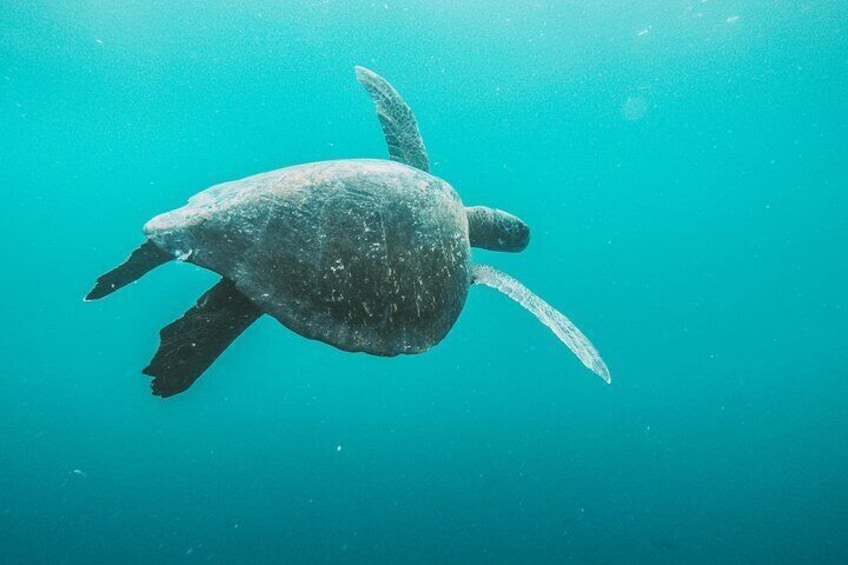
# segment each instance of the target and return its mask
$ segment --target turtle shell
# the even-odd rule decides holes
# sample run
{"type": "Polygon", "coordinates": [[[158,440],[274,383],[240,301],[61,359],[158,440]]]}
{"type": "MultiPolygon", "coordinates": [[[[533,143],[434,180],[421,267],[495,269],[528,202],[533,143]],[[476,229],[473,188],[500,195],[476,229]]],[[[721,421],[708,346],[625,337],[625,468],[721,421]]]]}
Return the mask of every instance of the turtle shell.
{"type": "Polygon", "coordinates": [[[186,206],[156,217],[146,224],[143,231],[157,246],[181,259],[211,270],[235,282],[237,288],[267,313],[299,334],[347,350],[387,356],[423,352],[439,342],[452,327],[464,305],[470,281],[468,223],[461,200],[449,184],[425,172],[391,160],[341,160],[298,165],[214,186],[192,197],[186,206]]]}

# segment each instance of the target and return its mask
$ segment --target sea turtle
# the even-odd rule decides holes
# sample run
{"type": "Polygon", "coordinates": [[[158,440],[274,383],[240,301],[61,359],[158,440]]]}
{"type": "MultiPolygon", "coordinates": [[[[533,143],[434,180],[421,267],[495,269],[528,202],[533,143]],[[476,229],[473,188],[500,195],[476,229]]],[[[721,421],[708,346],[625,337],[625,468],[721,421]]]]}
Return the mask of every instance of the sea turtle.
{"type": "Polygon", "coordinates": [[[266,312],[298,334],[346,350],[386,356],[424,352],[445,338],[462,310],[471,284],[494,287],[527,308],[555,333],[589,368],[609,383],[609,371],[590,341],[564,316],[513,279],[491,267],[472,264],[470,246],[516,253],[529,243],[529,228],[518,217],[487,207],[464,207],[453,187],[431,174],[428,159],[413,113],[396,90],[382,76],[358,66],[355,74],[374,102],[389,149],[390,159],[347,159],[297,165],[214,186],[191,197],[186,206],[155,217],[143,227],[147,240],[122,264],[99,278],[85,300],[99,299],[137,279],[154,268],[174,259],[203,267],[223,276],[185,315],[160,331],[160,347],[144,373],[153,377],[153,393],[165,397],[185,391],[240,333],[266,312]]]}

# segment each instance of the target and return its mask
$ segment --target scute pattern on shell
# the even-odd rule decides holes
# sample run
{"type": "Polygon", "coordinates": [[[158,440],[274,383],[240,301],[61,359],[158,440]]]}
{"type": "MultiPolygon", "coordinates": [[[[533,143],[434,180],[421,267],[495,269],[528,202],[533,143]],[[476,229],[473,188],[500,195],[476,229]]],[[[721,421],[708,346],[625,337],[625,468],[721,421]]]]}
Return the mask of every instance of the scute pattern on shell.
{"type": "Polygon", "coordinates": [[[427,351],[447,334],[464,306],[470,281],[468,224],[461,200],[449,184],[427,173],[393,161],[363,159],[321,162],[290,167],[215,186],[192,197],[185,207],[154,217],[145,227],[145,233],[160,247],[189,262],[208,268],[234,281],[238,289],[269,314],[294,331],[308,338],[318,339],[348,351],[361,351],[386,356],[427,351]]]}

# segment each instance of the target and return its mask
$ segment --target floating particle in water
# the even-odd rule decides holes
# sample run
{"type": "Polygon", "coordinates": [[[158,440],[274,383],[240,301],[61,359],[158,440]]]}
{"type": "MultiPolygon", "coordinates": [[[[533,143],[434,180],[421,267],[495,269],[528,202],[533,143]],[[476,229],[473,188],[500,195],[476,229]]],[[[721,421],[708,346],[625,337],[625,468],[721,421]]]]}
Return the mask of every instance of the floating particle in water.
{"type": "Polygon", "coordinates": [[[638,96],[628,96],[622,106],[621,110],[625,119],[629,121],[637,121],[642,119],[646,115],[648,108],[648,102],[644,97],[638,96]]]}

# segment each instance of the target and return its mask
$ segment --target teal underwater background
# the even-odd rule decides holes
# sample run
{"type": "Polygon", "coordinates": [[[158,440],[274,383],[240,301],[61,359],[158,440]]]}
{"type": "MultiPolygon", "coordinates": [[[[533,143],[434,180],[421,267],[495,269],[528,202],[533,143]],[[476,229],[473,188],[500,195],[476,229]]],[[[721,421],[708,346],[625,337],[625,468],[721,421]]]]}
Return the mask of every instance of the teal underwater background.
{"type": "Polygon", "coordinates": [[[847,563],[848,533],[848,260],[848,4],[840,0],[767,2],[685,0],[633,2],[495,1],[0,2],[0,234],[3,256],[0,284],[0,563],[847,563]],[[474,252],[475,258],[511,273],[564,312],[589,335],[611,368],[612,386],[595,377],[525,311],[492,290],[476,287],[448,339],[424,355],[387,359],[345,353],[295,335],[267,317],[248,330],[187,393],[165,400],[153,397],[142,370],[157,346],[159,329],[180,315],[217,277],[189,265],[169,264],[102,302],[81,302],[96,277],[119,262],[142,240],[142,223],[209,185],[296,163],[334,158],[387,156],[373,107],[352,72],[359,63],[390,79],[416,112],[435,172],[454,186],[466,202],[505,208],[530,223],[534,240],[522,255],[474,252]]]}

